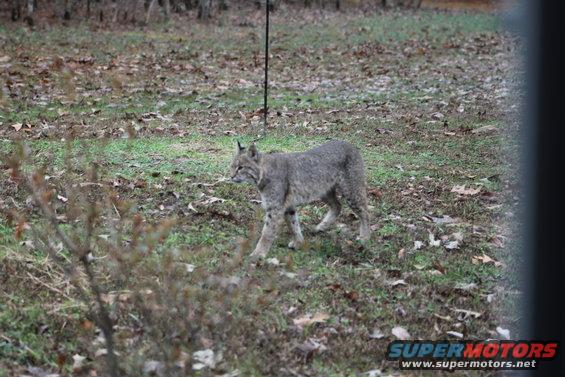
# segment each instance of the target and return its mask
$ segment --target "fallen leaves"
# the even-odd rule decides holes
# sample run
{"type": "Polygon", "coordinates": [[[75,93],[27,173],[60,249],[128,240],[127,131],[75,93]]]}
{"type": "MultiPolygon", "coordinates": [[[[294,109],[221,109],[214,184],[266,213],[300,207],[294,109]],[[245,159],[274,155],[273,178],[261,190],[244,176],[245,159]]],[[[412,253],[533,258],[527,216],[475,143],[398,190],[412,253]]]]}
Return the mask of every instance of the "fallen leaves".
{"type": "Polygon", "coordinates": [[[460,321],[464,321],[470,318],[476,319],[480,317],[481,317],[481,313],[474,311],[463,309],[453,308],[455,309],[452,309],[456,314],[458,320],[460,321]]]}
{"type": "Polygon", "coordinates": [[[84,367],[85,361],[87,358],[78,354],[76,354],[72,356],[73,362],[71,369],[72,367],[72,372],[75,373],[81,372],[84,367]]]}
{"type": "Polygon", "coordinates": [[[473,134],[479,135],[492,134],[498,132],[498,128],[496,126],[492,125],[487,125],[471,130],[472,135],[473,134]]]}
{"type": "Polygon", "coordinates": [[[369,333],[368,337],[371,339],[380,339],[384,337],[385,336],[384,332],[383,332],[379,329],[375,327],[371,333],[369,333]]]}
{"type": "Polygon", "coordinates": [[[467,189],[465,185],[455,185],[451,190],[451,192],[457,193],[457,194],[465,196],[472,196],[477,194],[482,190],[479,188],[475,188],[477,189],[472,188],[468,188],[467,189]]]}
{"type": "Polygon", "coordinates": [[[459,241],[455,240],[454,241],[450,241],[445,244],[444,247],[448,250],[454,250],[459,248],[459,241]]]}
{"type": "Polygon", "coordinates": [[[496,328],[496,332],[505,340],[510,340],[510,331],[507,329],[497,326],[496,328]]]}
{"type": "Polygon", "coordinates": [[[326,320],[330,318],[330,314],[320,312],[313,315],[308,314],[302,317],[294,319],[293,321],[294,325],[301,327],[307,326],[311,325],[315,323],[322,323],[326,322],[326,320]]]}
{"type": "Polygon", "coordinates": [[[460,222],[460,219],[451,217],[450,215],[434,216],[426,215],[421,218],[425,221],[432,222],[439,225],[448,224],[454,224],[460,222]]]}
{"type": "Polygon", "coordinates": [[[394,287],[401,285],[402,285],[406,286],[407,284],[405,280],[403,279],[397,279],[399,280],[395,280],[388,283],[389,286],[394,287]]]}
{"type": "Polygon", "coordinates": [[[213,350],[209,349],[204,350],[200,350],[193,353],[193,360],[197,362],[193,364],[192,369],[195,370],[201,370],[205,368],[214,368],[222,359],[222,354],[215,354],[213,350]]]}
{"type": "Polygon", "coordinates": [[[453,331],[447,331],[446,334],[456,338],[460,338],[459,339],[463,338],[463,334],[459,332],[453,331]]]}
{"type": "Polygon", "coordinates": [[[200,199],[196,201],[189,203],[188,206],[189,209],[196,213],[200,212],[199,211],[196,207],[200,206],[204,206],[205,207],[217,202],[221,203],[225,202],[226,199],[221,198],[208,195],[204,193],[200,193],[200,199]]]}
{"type": "Polygon", "coordinates": [[[485,264],[492,264],[496,266],[496,267],[500,267],[504,264],[500,262],[495,260],[489,256],[483,253],[482,255],[477,255],[472,257],[472,263],[476,265],[485,264]]]}
{"type": "Polygon", "coordinates": [[[304,353],[308,356],[311,357],[311,355],[315,352],[321,353],[327,350],[327,346],[321,343],[318,339],[314,338],[310,338],[301,344],[297,346],[297,349],[304,353]]]}
{"type": "Polygon", "coordinates": [[[410,333],[403,327],[399,326],[395,326],[391,331],[392,335],[394,335],[397,339],[402,340],[409,340],[411,337],[410,333]]]}

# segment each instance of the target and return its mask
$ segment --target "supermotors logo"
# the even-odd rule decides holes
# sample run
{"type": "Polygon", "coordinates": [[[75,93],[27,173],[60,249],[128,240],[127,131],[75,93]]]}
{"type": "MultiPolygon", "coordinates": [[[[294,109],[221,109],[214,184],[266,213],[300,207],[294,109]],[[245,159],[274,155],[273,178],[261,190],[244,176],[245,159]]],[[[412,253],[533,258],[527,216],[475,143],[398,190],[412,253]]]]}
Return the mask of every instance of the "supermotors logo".
{"type": "Polygon", "coordinates": [[[559,346],[558,342],[552,341],[464,341],[458,342],[436,341],[395,341],[389,344],[386,357],[390,361],[399,361],[399,369],[421,370],[426,369],[457,370],[455,369],[479,370],[496,369],[500,370],[507,369],[537,369],[539,361],[550,360],[556,357],[559,346]]]}

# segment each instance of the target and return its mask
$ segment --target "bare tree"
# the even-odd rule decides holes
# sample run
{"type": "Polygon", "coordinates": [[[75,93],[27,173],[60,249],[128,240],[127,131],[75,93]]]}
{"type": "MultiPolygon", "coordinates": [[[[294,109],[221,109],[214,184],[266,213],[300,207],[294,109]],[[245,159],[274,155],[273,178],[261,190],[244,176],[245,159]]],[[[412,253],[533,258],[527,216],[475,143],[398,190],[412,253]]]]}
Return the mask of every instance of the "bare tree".
{"type": "Polygon", "coordinates": [[[199,0],[198,5],[198,11],[197,18],[200,19],[209,19],[211,16],[212,0],[199,0]]]}
{"type": "Polygon", "coordinates": [[[18,0],[12,0],[11,15],[11,17],[12,21],[16,21],[20,19],[21,15],[21,8],[20,1],[18,0]]]}
{"type": "Polygon", "coordinates": [[[381,3],[383,7],[393,7],[400,6],[408,8],[410,7],[413,8],[420,8],[422,1],[423,0],[381,0],[381,3]]]}
{"type": "MultiPolygon", "coordinates": [[[[151,0],[151,1],[147,7],[146,16],[145,22],[148,24],[150,20],[151,14],[154,8],[156,3],[157,3],[157,0],[151,0]]],[[[146,3],[147,5],[147,2],[146,3]]]]}
{"type": "Polygon", "coordinates": [[[165,19],[168,21],[170,18],[171,11],[171,7],[170,0],[163,0],[163,4],[165,19]]]}
{"type": "Polygon", "coordinates": [[[35,1],[33,0],[27,0],[26,18],[25,18],[28,25],[33,26],[34,22],[33,17],[34,7],[35,1]]]}
{"type": "Polygon", "coordinates": [[[69,0],[64,0],[64,8],[63,19],[66,20],[70,20],[71,18],[71,5],[69,0]]]}

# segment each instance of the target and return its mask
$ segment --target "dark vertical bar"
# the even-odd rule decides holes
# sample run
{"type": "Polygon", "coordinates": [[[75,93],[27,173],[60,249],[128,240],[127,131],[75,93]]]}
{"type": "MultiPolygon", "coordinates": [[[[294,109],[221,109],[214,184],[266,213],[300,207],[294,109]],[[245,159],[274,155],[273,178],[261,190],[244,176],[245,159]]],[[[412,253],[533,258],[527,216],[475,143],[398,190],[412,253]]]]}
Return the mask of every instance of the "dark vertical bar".
{"type": "Polygon", "coordinates": [[[266,18],[265,41],[265,65],[264,88],[264,121],[263,125],[262,136],[265,137],[266,135],[267,126],[268,106],[268,70],[269,50],[268,52],[269,46],[269,0],[266,0],[266,18]]]}
{"type": "MultiPolygon", "coordinates": [[[[529,271],[525,286],[525,319],[527,323],[526,339],[545,340],[563,340],[565,314],[563,309],[564,295],[564,248],[563,233],[564,191],[562,182],[564,149],[563,122],[563,79],[565,62],[561,53],[563,29],[563,16],[562,2],[547,0],[526,2],[529,6],[527,16],[529,21],[528,52],[529,56],[526,119],[526,167],[524,179],[527,183],[526,195],[528,199],[525,221],[527,225],[527,250],[525,266],[529,271]]],[[[530,371],[530,376],[564,376],[563,343],[556,359],[549,361],[542,361],[537,371],[530,371]]]]}

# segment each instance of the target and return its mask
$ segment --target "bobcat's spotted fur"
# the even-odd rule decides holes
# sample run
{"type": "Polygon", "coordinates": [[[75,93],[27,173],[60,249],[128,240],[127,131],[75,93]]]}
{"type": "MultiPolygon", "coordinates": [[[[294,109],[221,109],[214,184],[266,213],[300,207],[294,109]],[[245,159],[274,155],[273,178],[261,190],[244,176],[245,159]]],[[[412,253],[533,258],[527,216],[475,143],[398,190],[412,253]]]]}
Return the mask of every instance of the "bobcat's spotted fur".
{"type": "Polygon", "coordinates": [[[349,143],[342,141],[332,141],[318,147],[299,153],[259,153],[254,143],[246,149],[238,142],[235,156],[231,165],[231,181],[238,183],[247,182],[256,185],[260,193],[265,214],[261,237],[252,255],[253,258],[264,257],[270,248],[276,236],[277,229],[285,217],[293,232],[294,240],[289,244],[289,248],[298,248],[304,240],[296,211],[298,206],[318,200],[325,202],[330,208],[321,223],[316,226],[316,231],[324,231],[335,221],[340,212],[341,207],[337,194],[342,196],[360,220],[359,240],[367,240],[370,236],[367,202],[366,185],[363,160],[358,150],[349,143]]]}

